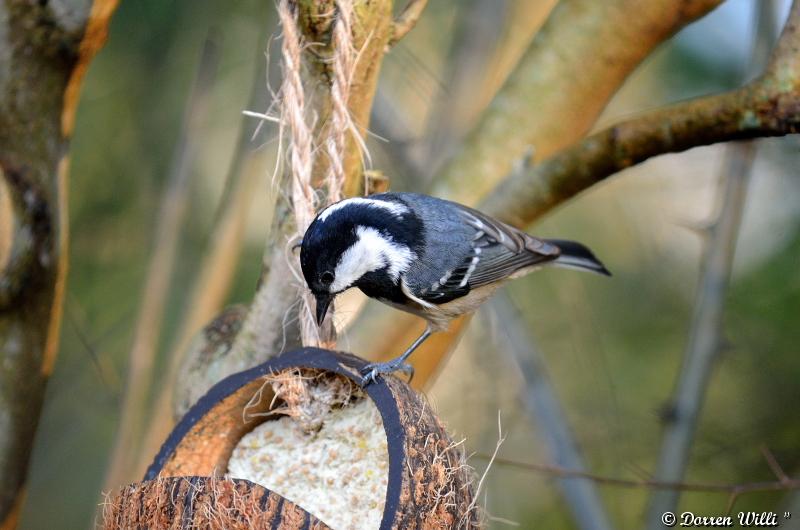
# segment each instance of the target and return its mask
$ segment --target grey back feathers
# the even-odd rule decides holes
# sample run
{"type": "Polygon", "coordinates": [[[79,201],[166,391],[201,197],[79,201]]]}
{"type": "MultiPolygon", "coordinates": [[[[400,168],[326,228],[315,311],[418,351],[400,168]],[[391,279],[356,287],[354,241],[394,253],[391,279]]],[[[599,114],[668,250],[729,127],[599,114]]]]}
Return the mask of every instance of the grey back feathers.
{"type": "Polygon", "coordinates": [[[418,194],[385,194],[399,196],[422,221],[426,243],[404,278],[409,290],[424,301],[436,304],[445,303],[465,295],[472,289],[504,280],[516,272],[529,267],[558,259],[560,252],[558,247],[491,218],[475,210],[453,202],[418,194]]]}

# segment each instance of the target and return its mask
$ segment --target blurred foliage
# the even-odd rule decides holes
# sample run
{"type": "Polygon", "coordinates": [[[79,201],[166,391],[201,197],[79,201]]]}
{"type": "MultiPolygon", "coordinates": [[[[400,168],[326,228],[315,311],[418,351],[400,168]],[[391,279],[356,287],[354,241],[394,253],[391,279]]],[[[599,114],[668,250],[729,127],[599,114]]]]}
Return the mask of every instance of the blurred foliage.
{"type": "MultiPolygon", "coordinates": [[[[70,197],[72,248],[65,321],[60,356],[50,385],[35,452],[22,528],[82,528],[91,523],[114,431],[132,328],[154,230],[153,222],[167,174],[187,95],[204,39],[213,38],[220,44],[221,60],[210,110],[200,132],[201,153],[193,168],[193,193],[168,307],[160,363],[164,363],[214,222],[228,164],[254,72],[254,50],[268,47],[259,40],[265,25],[273,29],[272,3],[253,0],[237,2],[136,0],[122,3],[111,27],[110,41],[92,66],[83,93],[72,150],[70,197]]],[[[671,392],[686,341],[701,246],[691,227],[712,218],[721,151],[714,147],[658,158],[628,171],[566,205],[531,230],[538,235],[579,239],[592,247],[616,275],[610,280],[566,271],[547,271],[516,282],[511,294],[528,321],[591,471],[610,476],[643,478],[653,468],[660,440],[660,412],[671,392]]],[[[793,420],[800,405],[800,327],[796,324],[800,309],[800,185],[792,175],[799,161],[796,138],[762,142],[747,207],[726,318],[727,347],[712,380],[687,479],[712,482],[770,480],[772,476],[758,448],[768,446],[790,474],[800,470],[800,424],[793,420]]],[[[451,41],[472,10],[488,0],[466,3],[431,2],[418,27],[388,55],[380,89],[395,127],[390,143],[370,138],[373,166],[393,176],[392,188],[419,190],[421,176],[407,163],[410,152],[423,162],[441,100],[471,87],[452,86],[451,41]]],[[[507,459],[547,463],[547,455],[520,404],[519,382],[504,356],[493,353],[487,340],[504,326],[484,310],[431,393],[431,399],[454,430],[467,436],[470,450],[489,454],[495,446],[497,409],[510,436],[500,452],[507,459]]],[[[628,81],[600,120],[606,124],[621,116],[674,100],[734,87],[746,56],[719,40],[720,28],[748,28],[750,0],[733,0],[662,47],[628,81]]],[[[519,522],[522,528],[574,528],[554,479],[504,465],[491,468],[487,485],[489,513],[519,522]]],[[[251,231],[230,300],[248,302],[259,275],[261,247],[268,223],[254,211],[251,231]]],[[[609,514],[620,528],[639,528],[648,492],[600,486],[609,514]]],[[[685,494],[681,508],[704,513],[721,513],[728,500],[723,494],[685,494]]],[[[736,509],[778,510],[785,498],[779,493],[741,497],[736,509]]],[[[256,170],[264,173],[262,202],[266,204],[273,161],[267,155],[256,170]]],[[[258,134],[251,147],[269,153],[274,144],[271,131],[258,134]]],[[[480,472],[486,463],[477,455],[472,461],[480,472]]]]}

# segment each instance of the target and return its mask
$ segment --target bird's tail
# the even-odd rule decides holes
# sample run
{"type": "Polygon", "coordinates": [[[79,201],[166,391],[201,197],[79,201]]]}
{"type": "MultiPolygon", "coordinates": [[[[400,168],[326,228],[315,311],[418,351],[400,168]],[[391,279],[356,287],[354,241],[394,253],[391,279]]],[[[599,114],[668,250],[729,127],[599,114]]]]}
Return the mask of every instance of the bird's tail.
{"type": "Polygon", "coordinates": [[[573,241],[552,239],[548,239],[547,242],[556,246],[560,249],[561,253],[559,257],[551,263],[556,266],[582,270],[586,270],[604,275],[611,276],[611,274],[606,268],[601,261],[597,259],[594,255],[588,248],[581,244],[573,241]]]}

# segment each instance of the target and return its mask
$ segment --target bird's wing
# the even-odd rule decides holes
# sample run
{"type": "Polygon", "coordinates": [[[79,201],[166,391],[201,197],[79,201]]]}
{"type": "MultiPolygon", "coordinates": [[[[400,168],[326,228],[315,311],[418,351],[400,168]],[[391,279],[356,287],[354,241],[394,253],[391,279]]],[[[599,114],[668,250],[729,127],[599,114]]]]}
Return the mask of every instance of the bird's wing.
{"type": "Polygon", "coordinates": [[[468,225],[472,226],[478,233],[485,234],[488,243],[496,243],[505,247],[514,254],[520,254],[526,251],[545,257],[557,258],[560,253],[559,247],[542,240],[495,219],[477,210],[456,203],[452,203],[468,225]]]}
{"type": "Polygon", "coordinates": [[[506,279],[515,272],[521,269],[556,259],[560,254],[559,247],[525,233],[473,209],[454,203],[450,203],[466,225],[471,229],[472,235],[467,255],[453,268],[447,271],[438,281],[424,289],[419,297],[428,302],[441,304],[466,295],[472,289],[506,279]]]}

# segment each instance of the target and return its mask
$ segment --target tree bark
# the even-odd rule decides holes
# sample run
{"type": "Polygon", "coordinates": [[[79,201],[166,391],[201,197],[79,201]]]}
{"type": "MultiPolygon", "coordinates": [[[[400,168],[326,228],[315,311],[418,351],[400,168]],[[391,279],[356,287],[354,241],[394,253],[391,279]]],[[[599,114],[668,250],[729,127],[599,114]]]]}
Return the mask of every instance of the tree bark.
{"type": "Polygon", "coordinates": [[[91,59],[105,41],[109,19],[116,5],[116,0],[98,0],[91,4],[77,1],[54,3],[5,0],[0,7],[0,178],[4,183],[10,208],[0,219],[5,225],[0,232],[11,240],[1,244],[0,260],[0,526],[3,530],[15,528],[24,496],[25,477],[46,384],[53,367],[59,339],[61,309],[67,265],[67,222],[66,195],[69,139],[72,131],[80,84],[91,59]]]}

